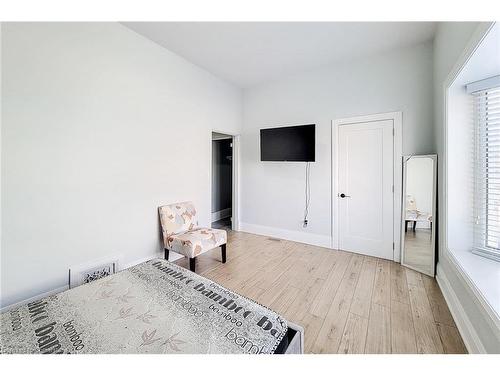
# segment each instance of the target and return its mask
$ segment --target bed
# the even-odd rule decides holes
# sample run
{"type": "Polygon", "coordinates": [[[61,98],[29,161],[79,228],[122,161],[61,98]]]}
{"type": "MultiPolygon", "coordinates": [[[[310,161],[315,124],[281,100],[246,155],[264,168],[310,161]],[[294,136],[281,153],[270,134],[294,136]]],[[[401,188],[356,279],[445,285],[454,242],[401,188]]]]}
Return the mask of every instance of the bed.
{"type": "Polygon", "coordinates": [[[91,283],[20,306],[0,314],[0,353],[107,353],[183,353],[200,354],[217,353],[252,354],[303,353],[303,329],[287,321],[275,312],[212,281],[163,259],[153,259],[91,283]]]}

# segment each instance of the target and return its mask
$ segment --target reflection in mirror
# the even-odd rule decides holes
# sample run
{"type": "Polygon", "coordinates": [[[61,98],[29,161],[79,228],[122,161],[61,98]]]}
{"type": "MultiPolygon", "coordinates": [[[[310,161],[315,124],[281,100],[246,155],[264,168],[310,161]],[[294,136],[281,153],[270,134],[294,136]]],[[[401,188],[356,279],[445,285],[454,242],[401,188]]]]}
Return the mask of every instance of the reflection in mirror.
{"type": "Polygon", "coordinates": [[[435,263],[435,225],[433,225],[435,219],[435,215],[436,155],[419,155],[405,158],[404,167],[404,188],[403,228],[402,233],[403,247],[402,264],[408,267],[434,277],[435,263]]]}

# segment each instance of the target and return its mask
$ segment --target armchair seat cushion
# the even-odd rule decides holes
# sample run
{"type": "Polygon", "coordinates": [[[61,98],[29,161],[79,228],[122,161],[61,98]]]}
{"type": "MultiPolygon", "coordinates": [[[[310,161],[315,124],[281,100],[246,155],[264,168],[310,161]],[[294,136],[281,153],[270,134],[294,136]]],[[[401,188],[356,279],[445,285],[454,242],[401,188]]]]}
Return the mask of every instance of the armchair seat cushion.
{"type": "Polygon", "coordinates": [[[227,233],[223,230],[207,228],[199,228],[191,230],[178,234],[170,234],[166,240],[167,249],[184,255],[190,258],[193,258],[207,251],[220,246],[227,242],[227,233]]]}

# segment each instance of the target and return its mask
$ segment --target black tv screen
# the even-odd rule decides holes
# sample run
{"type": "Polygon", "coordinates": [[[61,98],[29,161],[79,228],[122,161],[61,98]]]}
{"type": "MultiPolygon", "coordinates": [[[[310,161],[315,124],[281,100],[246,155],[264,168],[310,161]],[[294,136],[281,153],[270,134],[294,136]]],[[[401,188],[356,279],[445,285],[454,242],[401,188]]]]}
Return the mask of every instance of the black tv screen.
{"type": "Polygon", "coordinates": [[[260,130],[261,150],[261,161],[274,161],[315,162],[315,124],[305,125],[262,129],[260,130]]]}

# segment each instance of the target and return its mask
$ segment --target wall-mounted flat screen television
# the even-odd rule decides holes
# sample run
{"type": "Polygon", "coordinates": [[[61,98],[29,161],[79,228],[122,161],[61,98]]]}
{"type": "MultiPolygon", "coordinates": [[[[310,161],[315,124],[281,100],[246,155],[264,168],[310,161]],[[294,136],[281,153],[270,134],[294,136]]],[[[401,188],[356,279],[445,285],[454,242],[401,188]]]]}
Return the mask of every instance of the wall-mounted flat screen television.
{"type": "Polygon", "coordinates": [[[315,124],[306,125],[260,129],[260,139],[261,161],[278,161],[301,162],[315,162],[315,124]]]}

